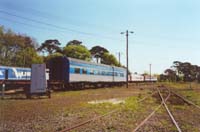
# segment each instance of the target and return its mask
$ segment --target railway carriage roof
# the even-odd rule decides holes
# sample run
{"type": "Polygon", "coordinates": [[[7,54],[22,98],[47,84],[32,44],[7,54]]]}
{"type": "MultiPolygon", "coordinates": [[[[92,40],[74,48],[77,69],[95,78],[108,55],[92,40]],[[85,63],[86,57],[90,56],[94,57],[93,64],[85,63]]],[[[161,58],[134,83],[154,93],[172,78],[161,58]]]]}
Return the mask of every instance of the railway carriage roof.
{"type": "Polygon", "coordinates": [[[99,64],[95,63],[82,60],[72,58],[68,57],[68,58],[70,62],[70,64],[76,65],[79,66],[87,67],[96,68],[106,69],[109,70],[107,69],[111,70],[112,68],[113,67],[114,67],[115,71],[124,71],[125,69],[125,68],[113,66],[107,65],[103,64],[99,64]]]}
{"type": "Polygon", "coordinates": [[[4,66],[0,65],[0,68],[14,68],[24,70],[28,70],[32,68],[28,68],[18,67],[4,66]]]}

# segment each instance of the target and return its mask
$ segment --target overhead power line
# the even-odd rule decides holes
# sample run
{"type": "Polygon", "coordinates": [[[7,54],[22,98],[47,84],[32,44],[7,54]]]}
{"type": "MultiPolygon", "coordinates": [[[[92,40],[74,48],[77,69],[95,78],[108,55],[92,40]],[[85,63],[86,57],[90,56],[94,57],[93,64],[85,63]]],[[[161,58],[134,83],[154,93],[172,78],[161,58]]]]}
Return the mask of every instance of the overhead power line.
{"type": "Polygon", "coordinates": [[[114,38],[110,37],[97,34],[92,33],[88,33],[72,29],[65,27],[63,27],[52,24],[37,20],[21,16],[10,13],[2,10],[0,10],[0,13],[3,14],[4,14],[15,17],[29,21],[33,22],[47,26],[53,27],[61,30],[64,30],[77,33],[80,34],[90,36],[94,36],[103,38],[107,39],[116,40],[116,38],[114,38]]]}
{"type": "Polygon", "coordinates": [[[81,19],[81,23],[79,20],[76,20],[70,19],[65,16],[63,20],[63,17],[58,15],[57,15],[47,12],[46,12],[43,10],[36,9],[32,8],[28,7],[30,8],[24,6],[19,8],[14,5],[10,3],[9,5],[11,6],[7,6],[6,9],[2,9],[2,10],[12,12],[13,10],[15,14],[21,13],[26,11],[26,14],[27,12],[29,16],[32,15],[37,17],[38,18],[42,18],[46,19],[51,20],[52,18],[56,20],[62,21],[64,20],[65,22],[65,24],[77,27],[83,27],[83,25],[88,28],[89,26],[89,28],[94,27],[92,28],[96,27],[102,29],[104,29],[110,32],[118,32],[119,30],[114,29],[110,29],[112,28],[104,25],[106,24],[97,25],[93,23],[89,23],[92,21],[88,22],[82,20],[84,19],[81,19]]]}
{"type": "Polygon", "coordinates": [[[21,22],[14,20],[3,17],[0,16],[1,20],[3,20],[11,22],[18,24],[22,24],[21,25],[33,28],[36,28],[42,30],[54,30],[55,31],[64,33],[65,31],[57,29],[50,28],[48,27],[49,28],[45,27],[37,26],[32,24],[21,22]]]}
{"type": "Polygon", "coordinates": [[[40,29],[46,29],[48,28],[36,26],[34,25],[21,22],[19,22],[15,20],[10,19],[3,17],[0,16],[1,20],[9,21],[15,23],[23,25],[30,27],[32,27],[40,29]]]}

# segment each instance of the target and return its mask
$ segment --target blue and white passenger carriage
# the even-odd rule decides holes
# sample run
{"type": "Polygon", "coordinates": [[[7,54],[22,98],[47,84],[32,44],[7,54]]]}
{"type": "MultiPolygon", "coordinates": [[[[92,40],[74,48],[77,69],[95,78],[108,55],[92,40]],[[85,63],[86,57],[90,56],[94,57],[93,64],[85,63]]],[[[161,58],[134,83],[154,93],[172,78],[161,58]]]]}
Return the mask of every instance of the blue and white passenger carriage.
{"type": "MultiPolygon", "coordinates": [[[[46,72],[47,79],[49,80],[49,85],[57,84],[63,88],[74,87],[74,86],[81,87],[85,87],[85,85],[90,85],[99,86],[112,85],[116,85],[120,84],[121,86],[125,81],[126,83],[126,70],[125,68],[108,65],[95,63],[81,60],[67,57],[58,57],[51,59],[48,64],[48,68],[49,68],[46,72]]],[[[15,81],[13,80],[26,81],[27,85],[28,83],[27,81],[31,79],[31,68],[24,68],[14,67],[4,66],[0,66],[0,80],[15,81]]]]}
{"type": "Polygon", "coordinates": [[[0,80],[5,80],[3,79],[12,80],[30,80],[31,74],[31,68],[26,68],[14,67],[4,66],[0,66],[0,80]]]}
{"type": "Polygon", "coordinates": [[[106,83],[112,83],[125,82],[126,80],[126,69],[124,68],[107,65],[94,63],[76,59],[64,57],[57,57],[59,58],[55,58],[50,61],[49,66],[50,73],[49,74],[50,80],[56,80],[63,81],[66,83],[84,82],[99,83],[97,82],[106,83]]]}

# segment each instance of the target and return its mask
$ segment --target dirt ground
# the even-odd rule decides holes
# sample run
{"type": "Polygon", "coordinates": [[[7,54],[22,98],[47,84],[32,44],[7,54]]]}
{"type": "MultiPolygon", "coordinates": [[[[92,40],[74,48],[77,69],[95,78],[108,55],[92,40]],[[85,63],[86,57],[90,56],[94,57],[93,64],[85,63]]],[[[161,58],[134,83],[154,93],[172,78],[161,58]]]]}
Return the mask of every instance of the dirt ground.
{"type": "MultiPolygon", "coordinates": [[[[95,117],[101,116],[115,110],[113,113],[88,123],[80,127],[70,130],[73,132],[114,132],[112,131],[121,132],[126,132],[134,130],[135,127],[158,106],[160,102],[156,96],[151,96],[154,91],[152,88],[154,88],[161,84],[151,85],[140,85],[130,84],[129,88],[122,87],[91,89],[76,91],[67,91],[53,92],[51,99],[44,97],[35,97],[32,99],[26,99],[24,94],[11,95],[7,95],[5,99],[0,101],[0,132],[49,132],[60,131],[74,126],[89,120],[95,117]],[[143,98],[149,96],[141,102],[138,102],[143,99],[143,98]]],[[[200,131],[200,112],[199,110],[179,101],[175,97],[170,99],[168,103],[170,109],[179,123],[183,131],[200,131]]],[[[176,131],[176,129],[171,122],[171,121],[163,107],[141,128],[137,131],[176,131]]],[[[178,87],[174,87],[179,93],[198,104],[200,104],[200,90],[194,89],[188,91],[186,87],[188,85],[183,85],[183,90],[178,87]]]]}

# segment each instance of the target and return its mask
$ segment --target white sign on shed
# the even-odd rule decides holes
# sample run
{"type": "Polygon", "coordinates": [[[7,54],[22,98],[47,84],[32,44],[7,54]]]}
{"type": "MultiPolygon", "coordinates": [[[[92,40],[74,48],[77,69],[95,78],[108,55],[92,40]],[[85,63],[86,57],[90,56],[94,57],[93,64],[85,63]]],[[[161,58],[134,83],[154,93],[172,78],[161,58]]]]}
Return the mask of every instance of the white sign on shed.
{"type": "Polygon", "coordinates": [[[38,93],[45,93],[47,91],[47,87],[46,72],[46,65],[44,64],[32,64],[31,73],[31,87],[30,92],[31,94],[38,93]]]}

